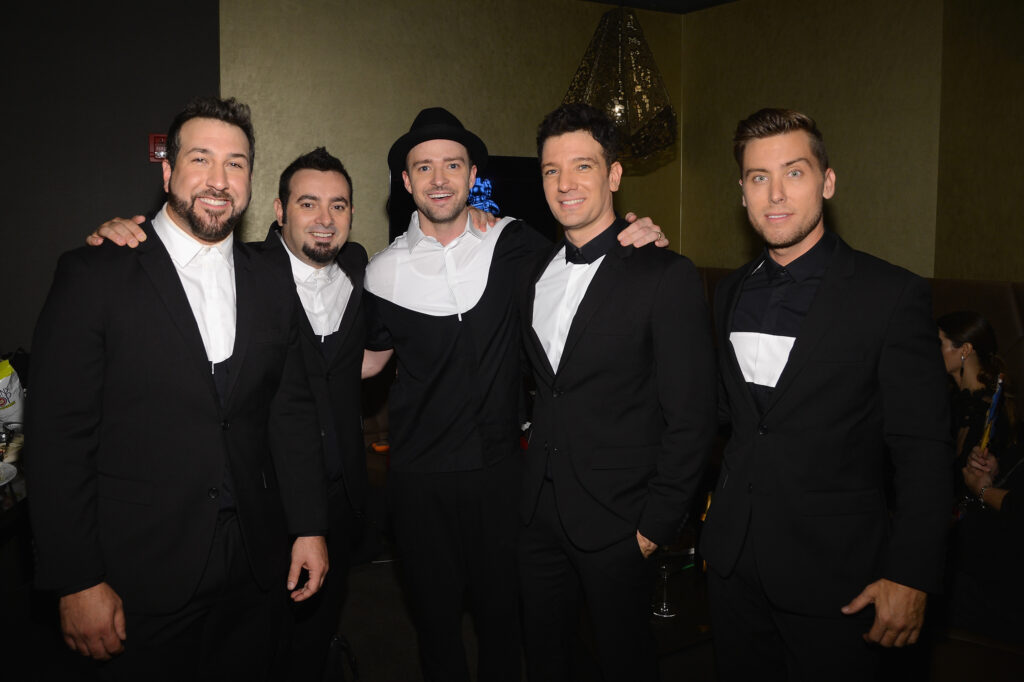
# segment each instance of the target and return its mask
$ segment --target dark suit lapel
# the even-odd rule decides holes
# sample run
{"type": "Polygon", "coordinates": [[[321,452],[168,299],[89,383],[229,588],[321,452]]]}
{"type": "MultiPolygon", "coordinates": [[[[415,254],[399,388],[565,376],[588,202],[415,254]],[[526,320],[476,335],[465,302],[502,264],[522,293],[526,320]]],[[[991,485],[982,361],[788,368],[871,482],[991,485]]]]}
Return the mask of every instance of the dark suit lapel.
{"type": "Polygon", "coordinates": [[[832,256],[832,260],[808,313],[801,325],[786,365],[777,383],[766,411],[769,412],[785,394],[803,370],[826,332],[834,326],[836,321],[836,311],[843,309],[843,303],[853,270],[852,252],[846,244],[838,239],[832,256]]]}
{"type": "MultiPolygon", "coordinates": [[[[331,357],[326,359],[329,364],[334,361],[342,349],[344,339],[354,326],[363,293],[363,278],[361,273],[356,272],[356,268],[344,258],[345,251],[343,247],[336,260],[337,263],[353,285],[353,290],[339,326],[339,343],[334,344],[331,357]]],[[[264,243],[264,247],[272,252],[275,262],[286,273],[288,280],[294,284],[294,277],[287,248],[279,236],[280,228],[276,222],[272,224],[264,243]]],[[[300,332],[313,347],[319,350],[321,345],[321,338],[314,333],[301,300],[296,291],[296,303],[301,311],[300,332]]]]}
{"type": "Polygon", "coordinates": [[[337,263],[352,284],[353,288],[338,328],[339,343],[334,345],[332,354],[329,359],[332,363],[341,351],[345,340],[355,324],[363,293],[363,279],[346,260],[343,256],[344,250],[343,248],[337,259],[337,263]]]}
{"type": "Polygon", "coordinates": [[[740,367],[730,337],[733,317],[743,289],[743,284],[762,261],[760,257],[745,267],[741,277],[738,277],[728,291],[720,292],[726,295],[726,313],[718,322],[721,326],[719,332],[719,337],[724,358],[721,369],[728,377],[727,383],[740,388],[730,394],[742,394],[748,409],[754,414],[758,414],[759,410],[740,367]]]}
{"type": "Polygon", "coordinates": [[[525,316],[523,322],[527,326],[528,330],[526,343],[531,345],[538,362],[538,369],[542,370],[549,378],[554,376],[555,372],[551,365],[543,346],[533,326],[534,307],[536,295],[536,285],[546,269],[562,247],[559,243],[545,258],[539,261],[529,281],[526,304],[525,316]]]}
{"type": "Polygon", "coordinates": [[[249,341],[252,336],[255,323],[257,308],[261,303],[257,301],[249,253],[245,251],[236,236],[233,247],[236,295],[236,316],[235,339],[229,366],[230,369],[226,391],[223,397],[223,405],[229,406],[232,393],[243,365],[249,341]]]}
{"type": "MultiPolygon", "coordinates": [[[[177,327],[191,356],[195,359],[194,366],[204,376],[210,376],[209,363],[198,325],[176,269],[166,249],[148,222],[145,229],[148,239],[140,244],[137,248],[140,265],[152,281],[172,320],[177,327]]],[[[211,390],[216,391],[211,379],[210,381],[211,390]]]]}
{"type": "Polygon", "coordinates": [[[590,283],[572,320],[561,357],[560,368],[565,368],[575,346],[582,336],[590,320],[603,303],[607,301],[615,283],[620,279],[621,272],[624,267],[623,259],[629,257],[633,251],[633,246],[624,247],[616,245],[606,255],[590,283]]]}

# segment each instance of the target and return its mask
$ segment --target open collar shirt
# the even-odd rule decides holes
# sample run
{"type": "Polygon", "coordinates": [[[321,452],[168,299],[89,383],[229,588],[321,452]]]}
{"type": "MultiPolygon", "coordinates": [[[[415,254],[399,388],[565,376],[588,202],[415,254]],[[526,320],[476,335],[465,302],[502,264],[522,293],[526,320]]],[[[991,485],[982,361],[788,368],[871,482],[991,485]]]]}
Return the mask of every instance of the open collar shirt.
{"type": "Polygon", "coordinates": [[[236,296],[233,253],[233,234],[229,234],[223,241],[210,245],[201,243],[177,225],[169,215],[166,203],[152,221],[154,229],[167,251],[178,274],[199,329],[208,359],[214,365],[232,356],[236,327],[236,296]]]}

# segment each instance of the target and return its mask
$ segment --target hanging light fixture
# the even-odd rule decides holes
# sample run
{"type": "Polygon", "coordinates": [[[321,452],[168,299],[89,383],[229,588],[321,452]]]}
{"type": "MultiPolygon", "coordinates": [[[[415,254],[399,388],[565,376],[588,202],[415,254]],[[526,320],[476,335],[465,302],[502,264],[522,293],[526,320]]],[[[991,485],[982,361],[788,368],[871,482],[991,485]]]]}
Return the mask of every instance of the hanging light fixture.
{"type": "Polygon", "coordinates": [[[673,159],[677,133],[677,119],[663,81],[633,10],[619,7],[604,14],[563,99],[563,103],[584,102],[604,111],[612,117],[619,131],[621,146],[619,160],[627,174],[643,174],[673,159]]]}

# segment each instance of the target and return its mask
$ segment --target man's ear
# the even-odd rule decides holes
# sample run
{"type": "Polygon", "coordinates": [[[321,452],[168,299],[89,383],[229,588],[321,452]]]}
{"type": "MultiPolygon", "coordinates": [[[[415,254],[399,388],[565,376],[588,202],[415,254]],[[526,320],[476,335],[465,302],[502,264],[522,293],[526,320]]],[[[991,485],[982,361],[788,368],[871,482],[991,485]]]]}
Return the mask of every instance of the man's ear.
{"type": "Polygon", "coordinates": [[[745,195],[742,191],[743,187],[743,182],[742,178],[738,180],[738,183],[741,189],[741,203],[744,208],[748,207],[747,206],[745,195]]]}
{"type": "Polygon", "coordinates": [[[405,189],[412,195],[412,191],[411,184],[407,171],[403,170],[402,172],[402,176],[405,189]]]}
{"type": "Polygon", "coordinates": [[[614,161],[609,168],[609,187],[612,192],[614,192],[618,190],[620,186],[623,169],[621,165],[618,161],[614,161]]]}
{"type": "Polygon", "coordinates": [[[162,171],[164,184],[164,189],[165,193],[169,191],[169,181],[171,176],[172,170],[169,162],[167,159],[163,159],[161,163],[162,167],[162,171]]]}
{"type": "Polygon", "coordinates": [[[274,204],[275,216],[279,226],[283,226],[283,215],[284,217],[283,207],[282,203],[279,198],[274,198],[274,204]]]}
{"type": "Polygon", "coordinates": [[[836,175],[833,169],[830,168],[825,171],[825,180],[822,195],[824,199],[831,199],[835,192],[836,175]]]}

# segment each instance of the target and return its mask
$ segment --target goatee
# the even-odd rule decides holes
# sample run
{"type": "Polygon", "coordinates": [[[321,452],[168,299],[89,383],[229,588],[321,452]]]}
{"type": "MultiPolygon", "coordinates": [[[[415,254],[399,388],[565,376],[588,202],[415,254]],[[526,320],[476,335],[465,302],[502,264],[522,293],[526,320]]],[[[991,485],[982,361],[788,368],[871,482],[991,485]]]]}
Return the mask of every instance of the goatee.
{"type": "Polygon", "coordinates": [[[323,245],[317,244],[311,245],[307,244],[303,244],[302,248],[303,254],[318,264],[328,264],[334,261],[341,248],[340,246],[323,245]]]}

